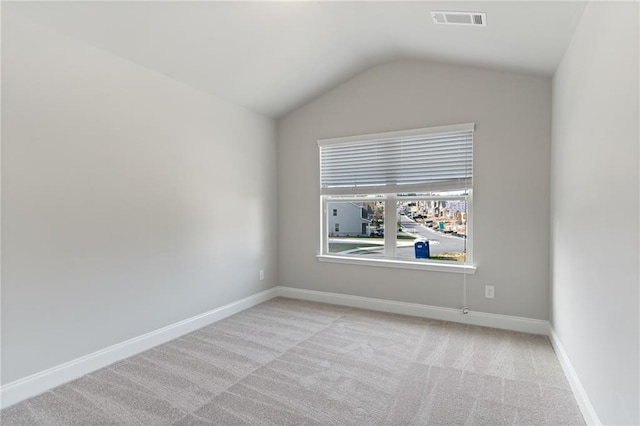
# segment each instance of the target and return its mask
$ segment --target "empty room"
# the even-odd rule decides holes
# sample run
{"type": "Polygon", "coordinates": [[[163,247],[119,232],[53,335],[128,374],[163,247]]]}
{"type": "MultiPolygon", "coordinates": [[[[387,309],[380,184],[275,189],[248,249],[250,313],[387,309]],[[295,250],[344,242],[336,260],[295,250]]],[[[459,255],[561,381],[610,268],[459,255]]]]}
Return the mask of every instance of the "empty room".
{"type": "Polygon", "coordinates": [[[7,425],[640,425],[640,4],[635,1],[255,1],[5,1],[1,2],[1,271],[0,424],[7,425]]]}

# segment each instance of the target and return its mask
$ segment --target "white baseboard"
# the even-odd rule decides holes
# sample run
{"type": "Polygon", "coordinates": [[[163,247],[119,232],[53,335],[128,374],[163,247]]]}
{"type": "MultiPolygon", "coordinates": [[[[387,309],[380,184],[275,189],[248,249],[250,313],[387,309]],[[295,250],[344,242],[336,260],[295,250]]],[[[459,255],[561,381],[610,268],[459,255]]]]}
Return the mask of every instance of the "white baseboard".
{"type": "Polygon", "coordinates": [[[598,426],[602,424],[574,368],[557,335],[552,327],[550,327],[550,338],[551,342],[572,390],[585,421],[587,425],[591,425],[598,426]]]}
{"type": "Polygon", "coordinates": [[[549,321],[542,320],[472,311],[465,315],[459,309],[439,307],[435,306],[373,298],[326,292],[286,287],[276,287],[276,292],[278,296],[307,300],[393,313],[436,319],[441,320],[509,330],[534,334],[549,335],[549,321]]]}
{"type": "Polygon", "coordinates": [[[84,375],[174,339],[268,300],[276,296],[277,292],[275,288],[267,290],[212,310],[207,312],[120,343],[10,383],[0,387],[0,408],[5,408],[23,400],[37,395],[55,387],[76,379],[84,375]]]}

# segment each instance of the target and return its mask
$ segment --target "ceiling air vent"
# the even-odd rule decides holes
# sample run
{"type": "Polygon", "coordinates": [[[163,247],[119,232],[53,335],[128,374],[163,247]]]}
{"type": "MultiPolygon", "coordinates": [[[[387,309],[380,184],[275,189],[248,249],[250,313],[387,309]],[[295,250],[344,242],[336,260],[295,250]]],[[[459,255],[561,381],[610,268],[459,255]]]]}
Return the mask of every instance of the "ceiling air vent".
{"type": "Polygon", "coordinates": [[[486,13],[472,12],[463,12],[441,11],[432,11],[431,13],[434,23],[438,24],[461,25],[486,26],[486,13]]]}

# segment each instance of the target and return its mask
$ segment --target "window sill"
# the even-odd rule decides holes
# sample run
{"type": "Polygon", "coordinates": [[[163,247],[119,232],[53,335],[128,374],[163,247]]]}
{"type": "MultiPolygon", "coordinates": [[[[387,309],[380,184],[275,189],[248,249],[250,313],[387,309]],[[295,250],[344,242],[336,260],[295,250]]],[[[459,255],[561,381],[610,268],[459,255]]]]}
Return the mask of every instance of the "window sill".
{"type": "Polygon", "coordinates": [[[332,255],[316,255],[318,261],[323,262],[346,264],[380,267],[405,269],[422,270],[441,272],[469,274],[475,274],[476,270],[476,265],[450,264],[432,262],[417,262],[383,259],[365,259],[352,257],[332,255]]]}

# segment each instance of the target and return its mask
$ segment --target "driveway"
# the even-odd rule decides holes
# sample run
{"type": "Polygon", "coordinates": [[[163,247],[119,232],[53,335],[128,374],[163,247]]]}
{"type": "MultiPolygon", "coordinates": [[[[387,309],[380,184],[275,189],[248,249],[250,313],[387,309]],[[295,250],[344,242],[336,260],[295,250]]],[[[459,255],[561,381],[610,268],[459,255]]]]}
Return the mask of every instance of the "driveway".
{"type": "Polygon", "coordinates": [[[401,227],[407,232],[430,241],[430,249],[431,253],[460,252],[465,251],[466,243],[466,239],[461,237],[452,236],[435,231],[403,215],[401,216],[401,227]]]}

